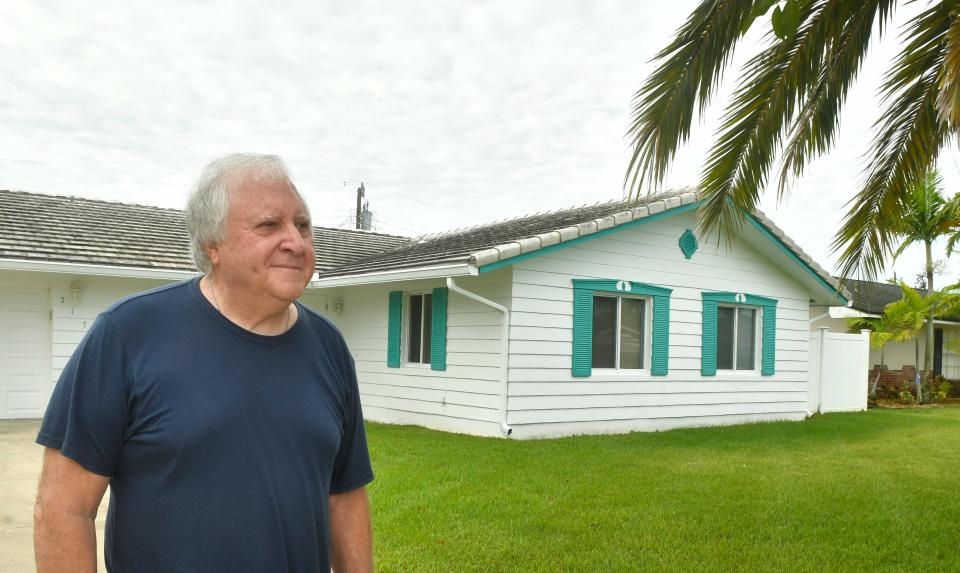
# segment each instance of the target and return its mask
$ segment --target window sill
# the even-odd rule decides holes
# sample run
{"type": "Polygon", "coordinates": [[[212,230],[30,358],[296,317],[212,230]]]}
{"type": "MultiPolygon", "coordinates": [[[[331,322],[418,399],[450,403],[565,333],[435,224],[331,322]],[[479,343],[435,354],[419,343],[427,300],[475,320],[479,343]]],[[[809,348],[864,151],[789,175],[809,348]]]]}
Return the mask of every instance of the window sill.
{"type": "Polygon", "coordinates": [[[403,368],[418,369],[431,369],[432,364],[428,363],[415,363],[409,362],[402,365],[403,368]]]}
{"type": "Polygon", "coordinates": [[[726,378],[741,377],[760,378],[769,376],[762,376],[760,370],[717,370],[715,376],[704,376],[707,378],[726,378]]]}
{"type": "Polygon", "coordinates": [[[605,369],[593,369],[590,377],[583,378],[586,380],[605,381],[617,381],[646,380],[664,378],[661,376],[652,376],[649,370],[645,369],[629,370],[605,369]]]}

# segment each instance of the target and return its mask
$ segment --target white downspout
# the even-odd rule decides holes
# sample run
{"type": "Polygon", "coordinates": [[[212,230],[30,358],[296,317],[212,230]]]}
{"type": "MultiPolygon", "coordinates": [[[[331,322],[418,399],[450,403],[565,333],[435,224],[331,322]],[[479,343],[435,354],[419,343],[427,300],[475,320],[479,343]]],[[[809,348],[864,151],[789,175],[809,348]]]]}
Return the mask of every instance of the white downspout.
{"type": "Polygon", "coordinates": [[[447,289],[497,310],[503,314],[501,342],[501,405],[500,410],[501,428],[505,436],[511,435],[513,429],[507,424],[508,404],[508,391],[509,373],[508,369],[509,355],[509,339],[510,319],[509,310],[505,307],[488,299],[482,297],[472,292],[465,290],[457,285],[453,277],[446,277],[447,289]]]}

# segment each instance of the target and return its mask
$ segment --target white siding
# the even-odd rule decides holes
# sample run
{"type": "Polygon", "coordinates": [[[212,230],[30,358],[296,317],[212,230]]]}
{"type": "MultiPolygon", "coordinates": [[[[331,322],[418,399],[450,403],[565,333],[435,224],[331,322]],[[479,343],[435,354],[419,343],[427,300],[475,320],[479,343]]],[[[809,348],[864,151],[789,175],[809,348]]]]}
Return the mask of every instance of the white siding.
{"type": "MultiPolygon", "coordinates": [[[[488,307],[450,291],[448,300],[447,371],[434,371],[427,365],[406,365],[404,352],[401,368],[389,368],[386,363],[387,351],[388,296],[390,291],[423,292],[446,284],[440,279],[311,291],[303,300],[309,304],[313,297],[326,295],[331,311],[326,313],[341,330],[355,359],[364,415],[367,419],[391,423],[415,424],[437,429],[483,435],[499,435],[500,353],[501,315],[488,307]],[[336,299],[343,300],[343,311],[338,314],[332,310],[336,299]]],[[[510,270],[506,269],[481,277],[457,278],[458,285],[510,308],[510,270]]],[[[407,308],[404,308],[404,325],[406,329],[407,308]]]]}
{"type": "Polygon", "coordinates": [[[514,428],[514,435],[520,438],[588,433],[617,432],[781,419],[803,419],[806,414],[807,366],[810,293],[776,265],[796,264],[784,258],[773,263],[738,239],[729,252],[722,246],[702,244],[691,260],[685,259],[677,244],[682,233],[697,226],[693,214],[682,214],[564,248],[517,263],[513,272],[513,324],[511,335],[509,424],[514,428]],[[573,278],[599,278],[636,281],[673,289],[670,313],[669,375],[653,376],[628,372],[594,373],[590,378],[574,378],[571,374],[572,322],[572,282],[573,278]],[[751,373],[720,372],[709,378],[700,375],[702,291],[744,292],[777,299],[776,372],[772,377],[751,373]]]}
{"type": "Polygon", "coordinates": [[[49,296],[50,310],[50,363],[49,378],[51,384],[56,382],[68,360],[98,314],[123,297],[165,284],[172,281],[107,277],[72,276],[66,274],[14,271],[0,271],[0,285],[45,289],[49,296]],[[73,281],[77,281],[81,290],[79,303],[74,305],[69,287],[73,281]]]}

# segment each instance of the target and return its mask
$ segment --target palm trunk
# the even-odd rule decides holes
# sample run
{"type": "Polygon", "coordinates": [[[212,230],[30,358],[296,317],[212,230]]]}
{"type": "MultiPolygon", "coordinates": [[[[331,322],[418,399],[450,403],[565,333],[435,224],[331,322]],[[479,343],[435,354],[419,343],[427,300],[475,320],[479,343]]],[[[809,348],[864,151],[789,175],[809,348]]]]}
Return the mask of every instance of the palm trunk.
{"type": "MultiPolygon", "coordinates": [[[[921,396],[920,373],[919,365],[915,371],[915,385],[917,394],[916,399],[918,404],[922,403],[921,402],[921,396]]],[[[920,362],[919,337],[915,337],[915,361],[918,366],[920,362]]]]}
{"type": "MultiPolygon", "coordinates": [[[[927,318],[926,341],[923,383],[928,383],[929,373],[932,373],[934,356],[934,321],[935,317],[932,308],[927,318]]],[[[932,297],[934,291],[933,278],[933,262],[931,249],[932,245],[930,241],[925,241],[926,267],[927,287],[926,298],[932,297]]],[[[922,403],[921,387],[918,387],[918,403],[922,403]]]]}

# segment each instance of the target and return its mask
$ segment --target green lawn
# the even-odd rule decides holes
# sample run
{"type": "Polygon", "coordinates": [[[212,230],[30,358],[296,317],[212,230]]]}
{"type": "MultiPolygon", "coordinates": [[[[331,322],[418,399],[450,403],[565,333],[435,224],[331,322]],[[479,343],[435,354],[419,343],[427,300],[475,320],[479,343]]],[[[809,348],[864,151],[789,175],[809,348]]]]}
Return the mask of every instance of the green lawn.
{"type": "Polygon", "coordinates": [[[418,428],[368,424],[368,436],[377,480],[370,486],[378,571],[820,571],[960,571],[960,409],[905,410],[824,415],[807,421],[524,442],[453,435],[418,428]]]}

